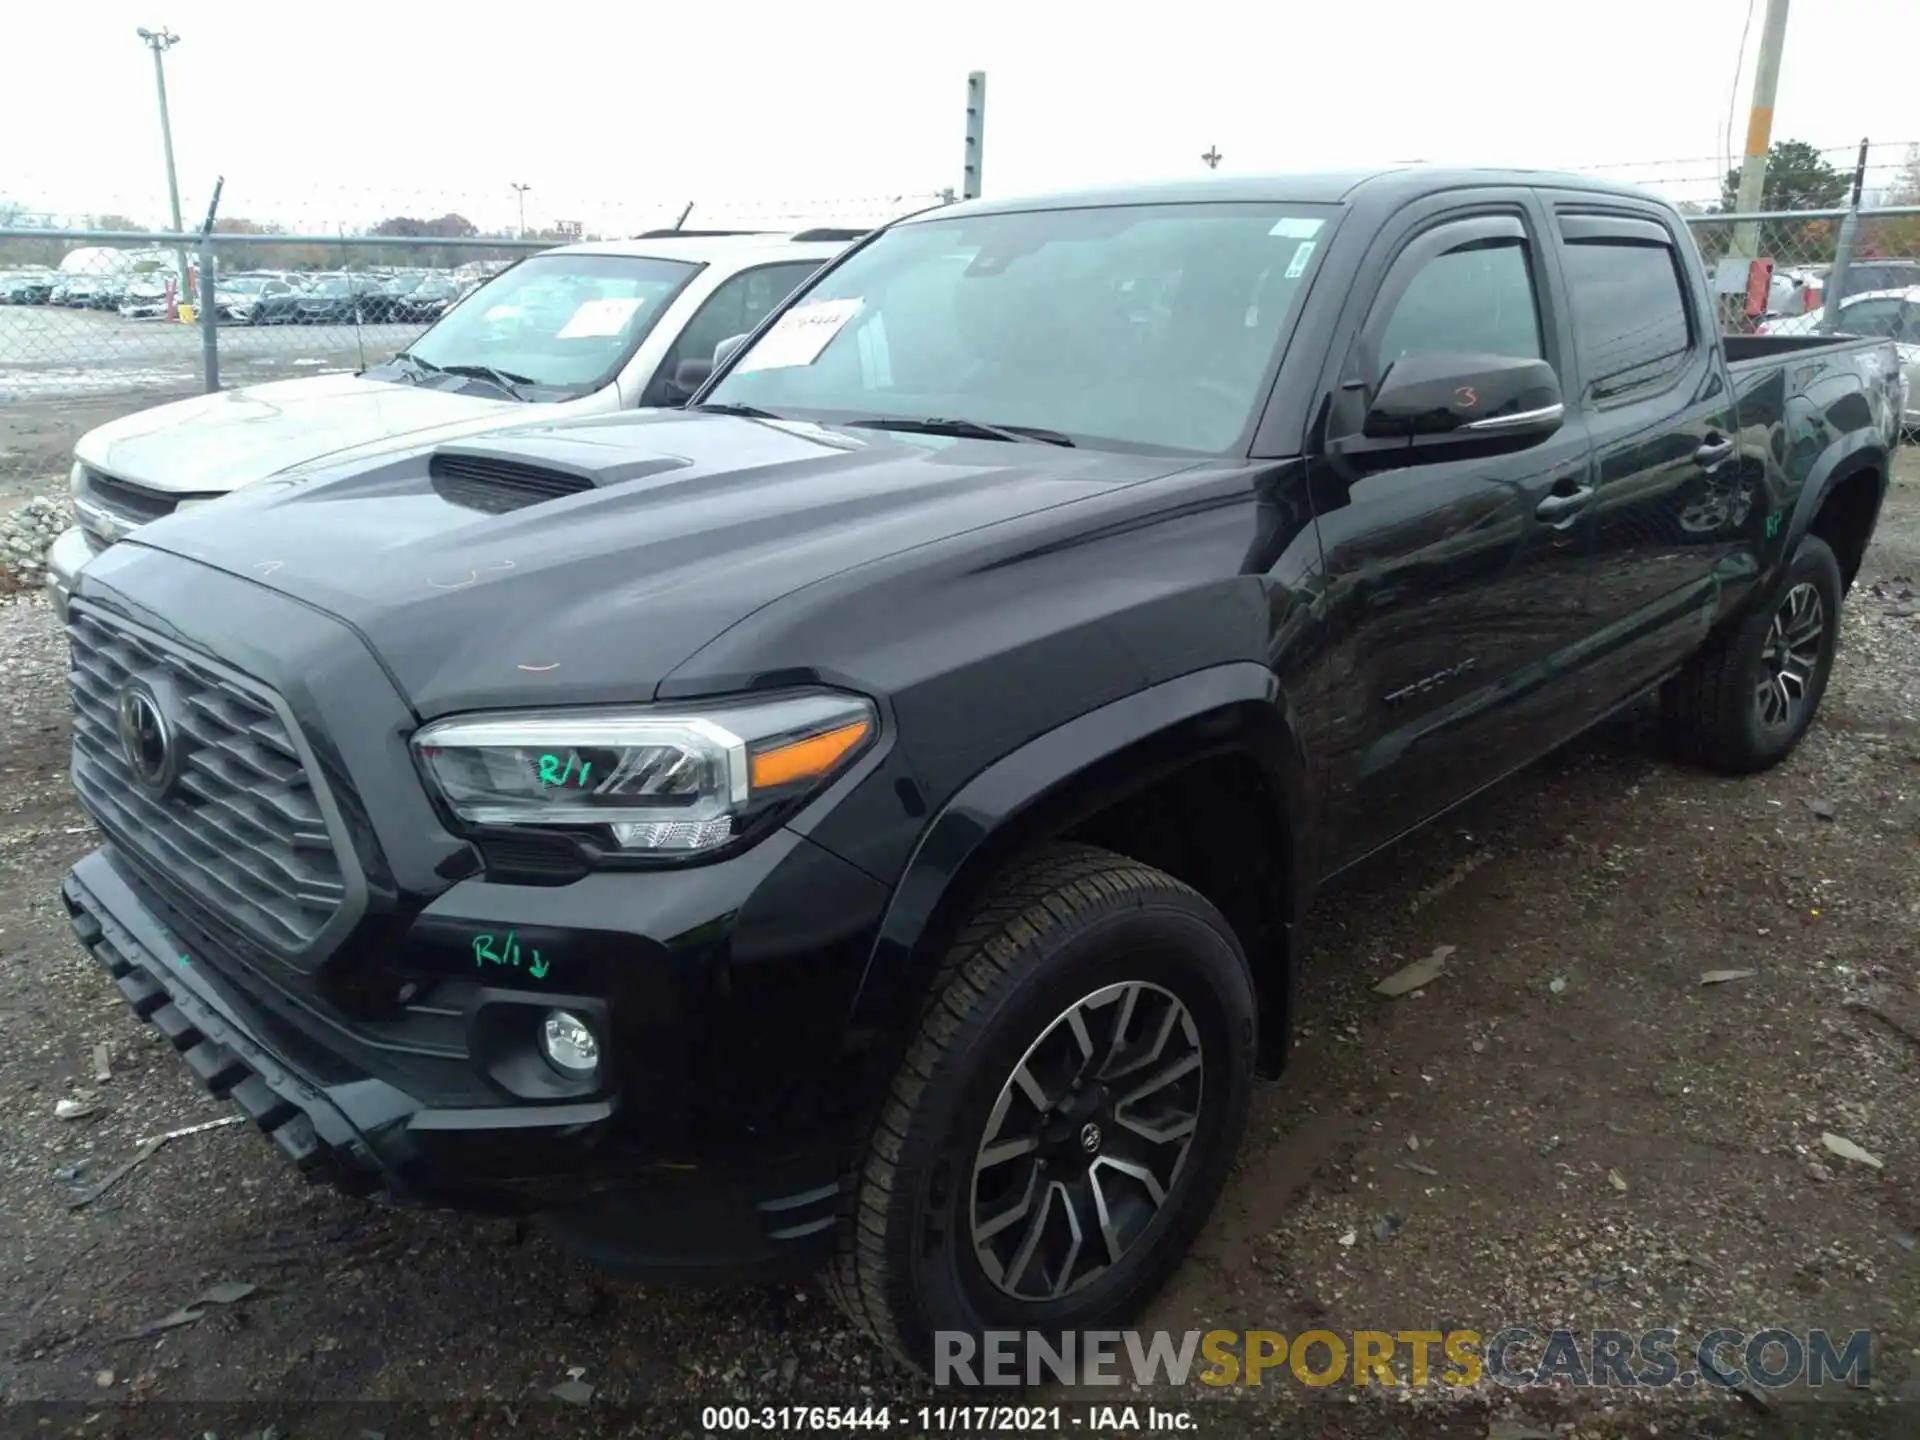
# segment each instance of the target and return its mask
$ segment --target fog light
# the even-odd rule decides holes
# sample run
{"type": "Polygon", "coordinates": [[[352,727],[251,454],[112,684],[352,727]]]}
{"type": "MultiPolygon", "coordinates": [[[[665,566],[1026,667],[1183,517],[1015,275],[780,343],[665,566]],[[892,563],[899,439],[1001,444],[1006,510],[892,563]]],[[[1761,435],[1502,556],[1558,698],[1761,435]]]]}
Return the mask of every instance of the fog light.
{"type": "Polygon", "coordinates": [[[600,1059],[598,1042],[591,1028],[579,1017],[567,1011],[555,1010],[547,1013],[543,1024],[542,1047],[546,1060],[565,1076],[579,1080],[590,1080],[597,1074],[600,1059]]]}

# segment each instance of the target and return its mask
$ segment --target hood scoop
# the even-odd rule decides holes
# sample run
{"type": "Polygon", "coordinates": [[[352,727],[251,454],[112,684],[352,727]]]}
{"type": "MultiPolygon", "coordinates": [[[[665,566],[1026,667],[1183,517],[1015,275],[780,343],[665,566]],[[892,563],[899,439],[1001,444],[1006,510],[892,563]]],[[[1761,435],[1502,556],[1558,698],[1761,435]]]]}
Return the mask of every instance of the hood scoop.
{"type": "Polygon", "coordinates": [[[434,491],[450,503],[488,514],[503,514],[610,485],[682,468],[691,462],[681,457],[661,456],[600,469],[548,462],[535,464],[514,453],[476,447],[450,446],[438,449],[429,459],[429,474],[434,491]]]}

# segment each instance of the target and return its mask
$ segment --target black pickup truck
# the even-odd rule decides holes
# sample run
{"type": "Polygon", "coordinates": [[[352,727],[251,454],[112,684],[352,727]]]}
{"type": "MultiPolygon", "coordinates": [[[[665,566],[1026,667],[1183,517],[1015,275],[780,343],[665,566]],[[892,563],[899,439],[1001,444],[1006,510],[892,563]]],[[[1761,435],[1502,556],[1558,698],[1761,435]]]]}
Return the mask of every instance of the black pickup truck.
{"type": "Polygon", "coordinates": [[[1652,691],[1680,754],[1729,773],[1763,769],[1791,751],[1822,699],[1845,596],[1881,509],[1903,396],[1892,345],[1834,337],[1719,339],[1701,261],[1676,213],[1640,193],[1550,174],[1418,171],[1226,181],[939,208],[888,226],[823,271],[743,343],[725,345],[692,408],[530,426],[271,482],[142,530],[85,567],[72,602],[73,783],[107,838],[64,882],[73,927],[131,1004],[311,1176],[438,1205],[530,1212],[609,1269],[703,1278],[824,1265],[839,1301],[890,1350],[925,1368],[939,1331],[1058,1331],[1119,1322],[1174,1268],[1225,1181],[1256,1079],[1282,1064],[1304,906],[1323,880],[1652,691]]]}

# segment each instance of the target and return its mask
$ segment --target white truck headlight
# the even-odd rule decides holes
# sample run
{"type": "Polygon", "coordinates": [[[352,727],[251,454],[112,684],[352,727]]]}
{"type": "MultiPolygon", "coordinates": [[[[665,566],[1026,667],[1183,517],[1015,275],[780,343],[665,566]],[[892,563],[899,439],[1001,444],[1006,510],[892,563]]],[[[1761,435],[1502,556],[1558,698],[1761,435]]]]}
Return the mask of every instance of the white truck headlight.
{"type": "Polygon", "coordinates": [[[452,812],[467,824],[584,832],[616,853],[682,855],[720,849],[780,812],[785,814],[847,767],[877,736],[877,713],[869,700],[845,693],[812,691],[695,707],[496,713],[438,721],[418,730],[411,741],[424,773],[452,812]]]}
{"type": "Polygon", "coordinates": [[[70,468],[69,483],[70,495],[77,500],[86,490],[86,467],[82,462],[75,460],[70,468]]]}

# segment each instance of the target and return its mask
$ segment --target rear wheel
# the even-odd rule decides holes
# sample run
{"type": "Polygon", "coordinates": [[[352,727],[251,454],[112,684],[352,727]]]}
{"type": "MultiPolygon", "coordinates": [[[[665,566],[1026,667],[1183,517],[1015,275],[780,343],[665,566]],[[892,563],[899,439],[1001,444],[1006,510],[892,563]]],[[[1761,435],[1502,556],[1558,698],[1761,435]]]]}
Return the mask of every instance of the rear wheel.
{"type": "Polygon", "coordinates": [[[1837,559],[1824,540],[1810,534],[1798,544],[1777,603],[1756,613],[1698,655],[1662,692],[1663,717],[1676,750],[1685,758],[1727,773],[1750,773],[1771,767],[1791,752],[1810,725],[1825,690],[1836,653],[1843,584],[1837,559]]]}
{"type": "Polygon", "coordinates": [[[1219,1193],[1244,1127],[1254,1064],[1255,997],[1246,961],[1228,924],[1204,898],[1166,874],[1112,853],[1084,847],[1051,847],[1012,869],[983,901],[950,952],[870,1141],[829,1283],[844,1309],[883,1345],[922,1373],[935,1373],[936,1334],[996,1330],[1049,1333],[1119,1325],[1134,1314],[1177,1265],[1219,1193]]]}

